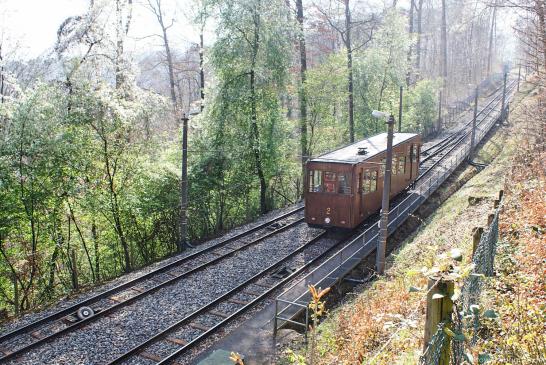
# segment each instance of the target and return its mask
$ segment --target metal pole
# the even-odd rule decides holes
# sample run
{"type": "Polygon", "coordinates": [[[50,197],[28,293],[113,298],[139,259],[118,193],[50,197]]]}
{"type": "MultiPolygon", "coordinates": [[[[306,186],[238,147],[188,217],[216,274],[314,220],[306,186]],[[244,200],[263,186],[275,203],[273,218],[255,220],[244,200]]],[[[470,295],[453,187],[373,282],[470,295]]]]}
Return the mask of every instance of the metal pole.
{"type": "Polygon", "coordinates": [[[469,154],[469,158],[470,160],[475,144],[476,127],[477,119],[478,99],[478,87],[476,87],[475,90],[474,111],[472,125],[471,141],[471,145],[469,154]]]}
{"type": "Polygon", "coordinates": [[[439,133],[441,128],[441,124],[442,120],[441,121],[442,111],[442,90],[440,90],[439,95],[439,102],[438,115],[438,119],[437,132],[439,133]]]}
{"type": "Polygon", "coordinates": [[[383,274],[385,267],[385,261],[386,245],[388,233],[388,225],[389,203],[391,180],[392,158],[392,151],[394,128],[394,117],[390,115],[387,122],[388,127],[387,138],[386,162],[382,198],[382,205],[379,232],[379,236],[376,255],[376,269],[379,274],[383,274]]]}
{"type": "Polygon", "coordinates": [[[187,238],[187,216],[188,194],[187,166],[187,152],[188,143],[187,139],[188,135],[188,118],[184,112],[182,118],[183,124],[182,147],[182,165],[181,188],[181,194],[180,201],[181,205],[180,220],[180,241],[178,246],[178,250],[182,251],[185,245],[188,245],[187,238]]]}
{"type": "Polygon", "coordinates": [[[277,332],[277,327],[278,321],[277,323],[278,313],[278,302],[279,301],[275,300],[275,315],[274,322],[273,337],[276,338],[277,332]]]}
{"type": "Polygon", "coordinates": [[[519,64],[518,73],[517,91],[518,93],[520,90],[520,86],[521,70],[521,64],[519,64]]]}
{"type": "Polygon", "coordinates": [[[503,91],[502,105],[501,114],[501,120],[504,121],[505,117],[505,112],[506,94],[507,75],[506,71],[504,74],[503,91]]]}
{"type": "Polygon", "coordinates": [[[398,129],[399,134],[401,131],[402,122],[403,106],[403,86],[400,86],[399,101],[399,112],[398,129]]]}

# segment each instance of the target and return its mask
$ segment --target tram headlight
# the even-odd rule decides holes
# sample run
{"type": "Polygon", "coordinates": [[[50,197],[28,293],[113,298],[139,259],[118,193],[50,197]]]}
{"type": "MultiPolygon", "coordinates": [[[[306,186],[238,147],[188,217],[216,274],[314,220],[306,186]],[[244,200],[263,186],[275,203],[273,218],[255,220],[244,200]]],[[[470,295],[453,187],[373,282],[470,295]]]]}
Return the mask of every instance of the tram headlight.
{"type": "Polygon", "coordinates": [[[330,224],[331,220],[329,217],[326,217],[324,221],[325,221],[326,224],[330,224]]]}

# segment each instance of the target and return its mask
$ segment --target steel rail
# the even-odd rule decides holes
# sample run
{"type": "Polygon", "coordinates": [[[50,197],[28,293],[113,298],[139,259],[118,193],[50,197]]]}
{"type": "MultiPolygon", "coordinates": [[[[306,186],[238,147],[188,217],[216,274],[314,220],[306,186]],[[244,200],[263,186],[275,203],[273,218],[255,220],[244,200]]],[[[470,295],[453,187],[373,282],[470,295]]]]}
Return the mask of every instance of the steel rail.
{"type": "MultiPolygon", "coordinates": [[[[427,174],[443,160],[447,156],[467,138],[470,134],[472,130],[468,130],[465,134],[458,138],[453,141],[453,144],[449,144],[445,146],[439,151],[435,153],[436,156],[439,152],[443,152],[449,147],[450,147],[445,154],[436,161],[422,173],[417,177],[416,182],[422,178],[427,174]]],[[[476,124],[476,128],[483,123],[490,114],[494,111],[492,106],[486,113],[480,121],[476,124]]],[[[513,91],[515,86],[515,82],[510,85],[510,90],[507,86],[507,94],[513,91]]],[[[501,101],[500,99],[496,101],[495,106],[501,101]]],[[[422,161],[423,164],[425,161],[422,161]]]]}
{"type": "MultiPolygon", "coordinates": [[[[108,365],[120,364],[132,356],[137,354],[147,347],[167,336],[170,333],[189,323],[198,316],[206,314],[209,309],[221,303],[229,297],[241,291],[246,287],[276,268],[284,262],[288,260],[318,241],[328,233],[325,231],[319,234],[294,251],[290,253],[244,282],[213,300],[200,308],[181,319],[167,328],[134,347],[125,353],[108,363],[108,365]]],[[[166,364],[212,334],[227,323],[233,320],[239,315],[252,307],[300,273],[320,260],[347,239],[347,236],[336,243],[292,273],[278,282],[261,294],[209,329],[177,350],[167,357],[161,360],[158,364],[166,364]]]]}
{"type": "Polygon", "coordinates": [[[45,317],[13,330],[1,335],[0,336],[0,343],[4,342],[8,340],[54,320],[59,319],[74,313],[82,306],[87,306],[114,294],[129,288],[158,274],[165,272],[202,254],[223,246],[229,243],[244,237],[256,231],[264,228],[279,220],[283,219],[304,209],[304,207],[299,207],[276,217],[262,224],[258,225],[238,234],[223,240],[218,243],[176,260],[170,263],[129,281],[107,290],[70,306],[45,317]]]}
{"type": "Polygon", "coordinates": [[[124,300],[98,312],[94,315],[76,322],[60,330],[20,348],[14,350],[0,357],[0,363],[13,358],[69,332],[78,329],[91,322],[103,317],[113,311],[126,306],[141,298],[151,294],[156,291],[162,288],[172,284],[190,275],[205,269],[228,257],[232,256],[236,253],[242,250],[252,246],[285,230],[303,222],[305,218],[301,218],[297,220],[246,243],[242,246],[188,270],[182,273],[143,291],[139,292],[134,296],[124,300]]]}
{"type": "MultiPolygon", "coordinates": [[[[429,155],[430,153],[429,151],[435,148],[437,148],[441,145],[445,143],[449,143],[453,139],[455,135],[459,134],[473,122],[473,116],[468,122],[463,125],[460,129],[456,131],[451,133],[443,139],[437,143],[420,152],[422,155],[425,154],[428,156],[422,162],[426,161],[429,157],[435,155],[436,151],[429,155]]],[[[494,93],[489,96],[494,95],[494,97],[477,113],[476,118],[477,118],[498,98],[502,97],[502,90],[503,86],[501,86],[495,90],[494,93]]],[[[510,87],[513,87],[516,81],[512,81],[510,87]]]]}

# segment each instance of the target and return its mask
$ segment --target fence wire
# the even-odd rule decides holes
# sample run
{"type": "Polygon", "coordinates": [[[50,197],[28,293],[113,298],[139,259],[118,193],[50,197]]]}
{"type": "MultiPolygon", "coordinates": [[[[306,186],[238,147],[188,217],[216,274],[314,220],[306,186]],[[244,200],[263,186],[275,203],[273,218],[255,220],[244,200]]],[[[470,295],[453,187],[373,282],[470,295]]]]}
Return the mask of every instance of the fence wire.
{"type": "MultiPolygon", "coordinates": [[[[451,326],[455,333],[472,333],[469,341],[472,346],[475,345],[478,339],[478,331],[480,327],[480,313],[479,306],[480,298],[485,282],[485,278],[493,276],[494,272],[494,260],[497,246],[500,205],[500,200],[499,205],[496,210],[491,223],[483,233],[477,245],[472,259],[473,269],[469,277],[465,279],[458,302],[454,304],[454,310],[451,326]]],[[[437,330],[420,359],[420,365],[438,365],[445,341],[451,341],[451,364],[457,365],[462,363],[464,354],[464,341],[449,338],[444,332],[445,323],[440,323],[437,330]]]]}
{"type": "Polygon", "coordinates": [[[420,358],[420,364],[438,364],[442,353],[443,346],[446,341],[447,337],[444,330],[445,323],[441,322],[438,326],[437,330],[431,338],[429,343],[426,349],[420,358]]]}

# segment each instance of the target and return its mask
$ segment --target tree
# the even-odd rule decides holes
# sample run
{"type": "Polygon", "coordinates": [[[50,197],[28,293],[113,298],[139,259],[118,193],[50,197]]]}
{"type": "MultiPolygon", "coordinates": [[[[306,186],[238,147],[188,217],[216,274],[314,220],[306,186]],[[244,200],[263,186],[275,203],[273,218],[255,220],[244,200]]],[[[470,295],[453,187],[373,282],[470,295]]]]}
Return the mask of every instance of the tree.
{"type": "Polygon", "coordinates": [[[302,170],[302,181],[305,181],[305,165],[309,157],[309,153],[307,147],[308,140],[307,125],[307,104],[305,87],[307,68],[307,56],[305,38],[304,19],[303,0],[296,0],[296,18],[298,23],[299,29],[298,37],[300,61],[300,78],[301,84],[299,88],[300,120],[300,146],[302,170]]]}
{"type": "Polygon", "coordinates": [[[155,34],[153,35],[159,37],[162,39],[167,66],[169,85],[170,96],[175,117],[179,117],[178,112],[179,107],[178,105],[175,86],[176,82],[174,72],[173,57],[167,31],[174,25],[174,18],[171,19],[170,23],[165,19],[166,15],[163,5],[163,0],[146,0],[146,7],[156,18],[161,30],[161,35],[155,34]]]}
{"type": "Polygon", "coordinates": [[[125,81],[124,60],[124,39],[127,35],[129,31],[132,18],[132,0],[116,0],[116,16],[117,20],[116,27],[116,46],[115,69],[115,81],[116,89],[120,89],[125,81]],[[127,14],[124,18],[123,14],[125,9],[127,9],[127,14]]]}
{"type": "Polygon", "coordinates": [[[218,3],[219,25],[218,38],[212,50],[212,64],[215,69],[219,82],[215,103],[222,106],[222,113],[230,113],[229,123],[239,125],[238,133],[248,135],[248,148],[244,153],[252,156],[253,168],[258,177],[260,210],[263,214],[269,210],[268,197],[268,167],[278,156],[275,144],[270,144],[266,136],[275,130],[280,117],[280,109],[277,92],[281,90],[284,85],[288,63],[287,53],[288,41],[286,30],[289,26],[285,7],[275,1],[255,0],[245,0],[235,3],[227,1],[218,3]],[[226,99],[233,103],[228,107],[225,103],[226,99]]]}
{"type": "MultiPolygon", "coordinates": [[[[375,18],[373,14],[369,19],[356,22],[352,20],[352,12],[350,6],[350,0],[343,0],[343,9],[339,9],[339,4],[333,6],[330,0],[330,8],[326,10],[317,5],[316,8],[322,16],[325,21],[339,34],[345,47],[347,60],[347,96],[348,114],[349,136],[349,141],[354,143],[355,135],[354,110],[354,89],[353,66],[353,53],[363,47],[371,41],[373,32],[375,25],[375,18]],[[361,42],[355,46],[353,43],[353,33],[358,26],[361,31],[361,42]],[[340,25],[341,21],[339,21],[340,13],[343,13],[343,26],[340,25]]],[[[333,0],[334,4],[337,1],[333,0]]]]}

